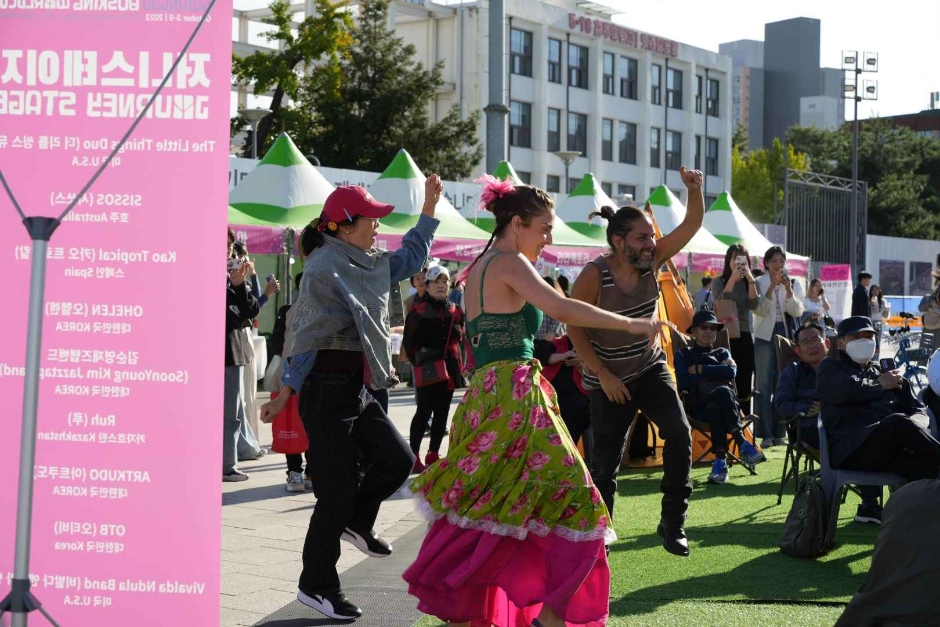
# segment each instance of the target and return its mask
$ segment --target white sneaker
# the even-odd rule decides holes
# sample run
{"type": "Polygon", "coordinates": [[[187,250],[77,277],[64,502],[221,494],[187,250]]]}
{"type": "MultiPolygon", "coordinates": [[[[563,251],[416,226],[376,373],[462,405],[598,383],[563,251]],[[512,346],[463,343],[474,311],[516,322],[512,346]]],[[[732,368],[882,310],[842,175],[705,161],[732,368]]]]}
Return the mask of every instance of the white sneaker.
{"type": "Polygon", "coordinates": [[[285,488],[287,492],[304,492],[305,490],[303,475],[297,472],[290,472],[288,476],[285,488]]]}
{"type": "Polygon", "coordinates": [[[232,471],[231,473],[223,474],[222,479],[223,482],[241,482],[249,480],[249,475],[237,470],[232,471]]]}

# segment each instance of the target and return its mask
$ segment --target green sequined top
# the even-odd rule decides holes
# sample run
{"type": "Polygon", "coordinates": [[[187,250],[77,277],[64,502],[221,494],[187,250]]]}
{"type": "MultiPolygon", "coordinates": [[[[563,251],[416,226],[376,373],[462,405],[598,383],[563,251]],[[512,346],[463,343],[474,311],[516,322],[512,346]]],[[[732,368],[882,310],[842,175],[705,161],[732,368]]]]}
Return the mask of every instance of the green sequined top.
{"type": "Polygon", "coordinates": [[[486,272],[490,263],[498,254],[489,259],[481,274],[480,287],[480,314],[475,318],[467,322],[467,328],[477,369],[491,362],[503,360],[518,360],[527,361],[533,359],[535,336],[542,323],[543,313],[530,303],[526,303],[517,313],[486,313],[483,307],[483,288],[486,272]]]}

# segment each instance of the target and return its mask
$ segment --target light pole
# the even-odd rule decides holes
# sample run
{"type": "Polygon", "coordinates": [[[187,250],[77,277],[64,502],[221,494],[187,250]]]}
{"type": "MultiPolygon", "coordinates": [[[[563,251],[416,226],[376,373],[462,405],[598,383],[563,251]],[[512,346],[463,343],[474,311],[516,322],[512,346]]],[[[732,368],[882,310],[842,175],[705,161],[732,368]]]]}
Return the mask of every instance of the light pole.
{"type": "Polygon", "coordinates": [[[251,159],[257,159],[257,151],[258,148],[257,133],[259,122],[272,113],[269,109],[259,108],[245,109],[239,109],[238,113],[248,121],[252,130],[252,140],[251,159]]]}
{"type": "Polygon", "coordinates": [[[566,194],[570,193],[570,186],[569,167],[582,153],[579,151],[559,151],[554,153],[558,157],[562,160],[565,166],[565,170],[566,194]]]}
{"type": "Polygon", "coordinates": [[[858,140],[859,136],[858,113],[858,103],[862,100],[877,100],[878,89],[876,80],[865,80],[861,96],[858,89],[861,73],[878,73],[878,53],[864,52],[863,62],[859,64],[858,51],[842,51],[842,69],[846,72],[852,72],[851,83],[847,80],[844,85],[843,98],[852,98],[854,111],[853,120],[852,181],[850,227],[850,243],[849,254],[853,280],[858,270],[858,241],[859,237],[858,212],[858,140]]]}

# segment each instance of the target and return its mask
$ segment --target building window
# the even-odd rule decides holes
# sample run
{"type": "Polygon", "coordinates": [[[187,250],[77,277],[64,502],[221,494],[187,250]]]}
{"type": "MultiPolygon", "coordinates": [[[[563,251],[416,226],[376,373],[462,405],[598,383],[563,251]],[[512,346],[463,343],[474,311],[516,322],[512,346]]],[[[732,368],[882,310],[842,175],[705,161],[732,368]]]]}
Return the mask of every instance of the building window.
{"type": "Polygon", "coordinates": [[[554,83],[562,83],[562,41],[554,39],[548,39],[548,81],[554,83]]]}
{"type": "Polygon", "coordinates": [[[707,85],[706,112],[708,116],[719,117],[719,81],[714,79],[708,79],[707,85]]]}
{"type": "Polygon", "coordinates": [[[703,77],[698,75],[696,76],[695,99],[695,111],[698,115],[702,113],[702,89],[703,77]]]}
{"type": "Polygon", "coordinates": [[[560,193],[560,177],[555,175],[548,175],[546,179],[546,191],[554,193],[560,193]]]}
{"type": "Polygon", "coordinates": [[[676,109],[683,109],[683,76],[681,71],[670,68],[667,71],[667,106],[676,109]]]}
{"type": "Polygon", "coordinates": [[[613,121],[605,118],[602,122],[602,159],[605,161],[613,161],[613,121]]]}
{"type": "Polygon", "coordinates": [[[657,168],[661,167],[660,150],[660,129],[653,127],[650,130],[650,167],[657,168]]]}
{"type": "Polygon", "coordinates": [[[632,185],[618,184],[617,191],[619,197],[631,196],[636,201],[636,187],[632,185]]]}
{"type": "Polygon", "coordinates": [[[532,41],[533,33],[516,29],[511,29],[510,36],[511,68],[511,73],[529,77],[533,76],[532,69],[533,52],[532,41]]]}
{"type": "Polygon", "coordinates": [[[701,142],[702,136],[696,134],[695,139],[695,144],[694,169],[701,169],[701,142]]]}
{"type": "Polygon", "coordinates": [[[582,157],[587,157],[587,115],[569,112],[568,117],[568,127],[567,150],[572,151],[580,151],[582,157]]]}
{"type": "Polygon", "coordinates": [[[619,60],[620,62],[620,97],[637,100],[637,86],[638,64],[637,60],[621,56],[619,60]]]}
{"type": "Polygon", "coordinates": [[[603,58],[603,93],[605,94],[614,95],[614,84],[615,86],[614,69],[615,55],[610,53],[604,53],[603,58]]]}
{"type": "Polygon", "coordinates": [[[651,71],[651,103],[655,105],[659,105],[662,103],[661,98],[662,66],[653,63],[651,71]]]}
{"type": "Polygon", "coordinates": [[[681,151],[682,136],[681,132],[667,131],[666,136],[666,168],[672,170],[678,170],[682,164],[682,149],[681,151]]]}
{"type": "Polygon", "coordinates": [[[718,139],[711,138],[707,138],[706,145],[705,175],[718,176],[718,139]]]}
{"type": "Polygon", "coordinates": [[[602,182],[601,185],[603,191],[607,196],[611,196],[612,194],[612,184],[607,182],[602,182]]]}
{"type": "Polygon", "coordinates": [[[618,139],[619,141],[619,162],[629,164],[636,164],[637,148],[637,127],[635,123],[620,122],[618,139]]]}
{"type": "Polygon", "coordinates": [[[548,150],[550,152],[557,152],[561,150],[560,133],[560,120],[561,110],[550,108],[548,110],[548,134],[547,138],[548,150]]]}
{"type": "Polygon", "coordinates": [[[531,105],[527,103],[523,103],[515,101],[511,101],[510,106],[510,145],[520,147],[527,148],[531,148],[531,105]]]}
{"type": "Polygon", "coordinates": [[[705,195],[704,197],[705,205],[706,209],[712,205],[717,200],[717,196],[711,195],[705,195]]]}
{"type": "Polygon", "coordinates": [[[523,171],[517,171],[516,173],[518,177],[524,184],[529,185],[531,180],[531,173],[523,171]]]}
{"type": "Polygon", "coordinates": [[[577,178],[568,178],[568,184],[567,193],[569,193],[575,189],[580,184],[581,179],[577,178]]]}
{"type": "Polygon", "coordinates": [[[589,89],[588,76],[588,48],[572,44],[568,45],[568,60],[569,86],[585,89],[589,89]]]}

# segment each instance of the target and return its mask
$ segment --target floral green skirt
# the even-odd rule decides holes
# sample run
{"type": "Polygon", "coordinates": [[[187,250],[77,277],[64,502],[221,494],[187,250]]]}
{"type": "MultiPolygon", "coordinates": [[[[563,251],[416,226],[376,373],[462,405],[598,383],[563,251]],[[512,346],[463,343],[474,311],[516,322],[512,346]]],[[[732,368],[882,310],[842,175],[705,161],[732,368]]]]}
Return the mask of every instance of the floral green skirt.
{"type": "Polygon", "coordinates": [[[453,419],[447,456],[435,463],[411,482],[407,489],[416,498],[424,514],[432,520],[446,516],[451,525],[524,540],[529,533],[544,537],[553,534],[574,542],[615,539],[606,507],[561,418],[555,391],[542,375],[539,361],[510,361],[492,362],[477,370],[453,419]]]}

